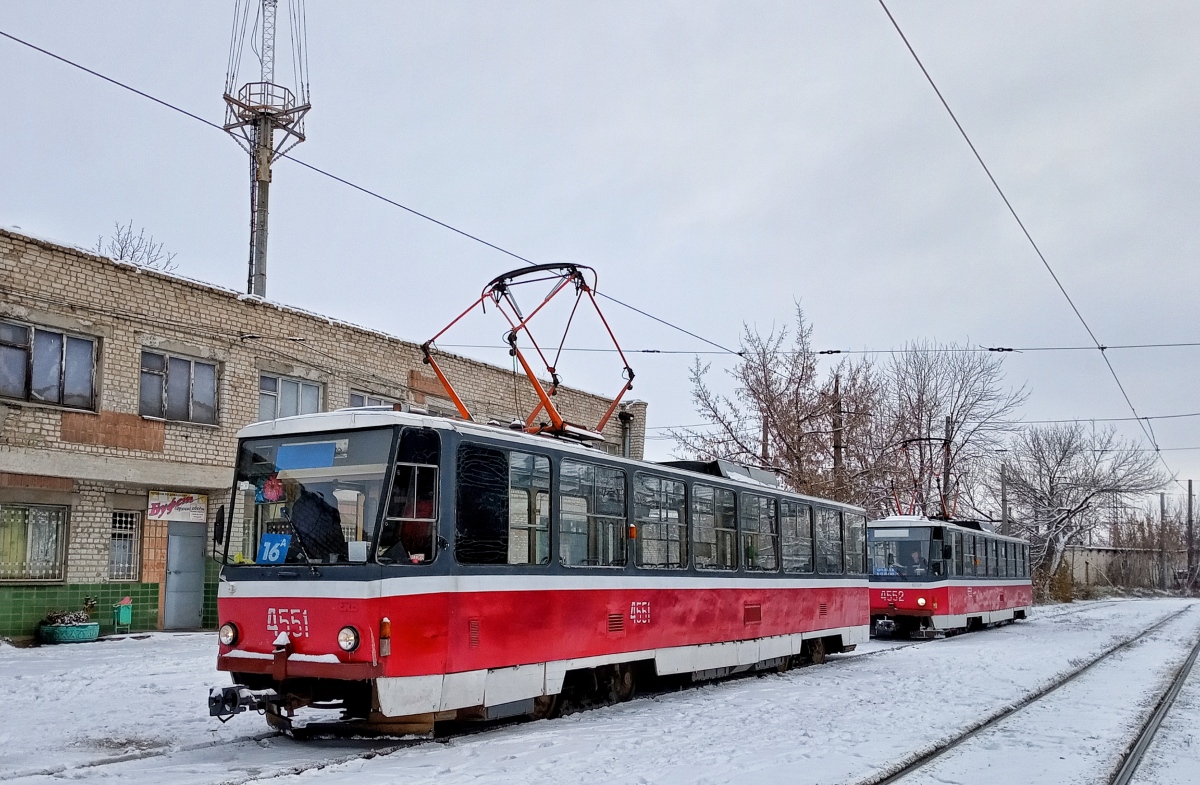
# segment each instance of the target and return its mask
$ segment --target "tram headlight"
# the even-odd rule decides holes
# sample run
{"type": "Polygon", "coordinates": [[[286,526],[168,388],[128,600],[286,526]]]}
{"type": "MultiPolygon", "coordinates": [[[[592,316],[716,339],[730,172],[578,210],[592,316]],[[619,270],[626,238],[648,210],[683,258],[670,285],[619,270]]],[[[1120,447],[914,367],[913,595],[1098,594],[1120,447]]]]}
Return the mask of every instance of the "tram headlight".
{"type": "Polygon", "coordinates": [[[923,607],[926,605],[926,600],[924,597],[920,597],[917,601],[918,606],[923,607]]]}
{"type": "Polygon", "coordinates": [[[237,643],[239,636],[237,627],[232,623],[227,622],[220,627],[219,632],[219,637],[220,643],[226,646],[232,646],[237,643]]]}
{"type": "Polygon", "coordinates": [[[359,645],[360,639],[358,631],[353,626],[347,626],[340,630],[337,637],[338,645],[343,651],[350,652],[354,651],[359,645]]]}

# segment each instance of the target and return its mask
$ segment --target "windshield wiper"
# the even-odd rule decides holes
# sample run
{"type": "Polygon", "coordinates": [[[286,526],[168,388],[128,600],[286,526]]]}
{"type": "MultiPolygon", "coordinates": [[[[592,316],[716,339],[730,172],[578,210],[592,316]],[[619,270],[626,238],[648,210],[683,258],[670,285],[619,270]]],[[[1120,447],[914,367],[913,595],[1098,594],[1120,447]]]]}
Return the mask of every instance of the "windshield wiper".
{"type": "Polygon", "coordinates": [[[321,575],[307,551],[303,536],[298,528],[291,519],[289,515],[286,519],[290,528],[295,534],[301,555],[303,556],[305,563],[315,577],[321,577],[321,575]]]}

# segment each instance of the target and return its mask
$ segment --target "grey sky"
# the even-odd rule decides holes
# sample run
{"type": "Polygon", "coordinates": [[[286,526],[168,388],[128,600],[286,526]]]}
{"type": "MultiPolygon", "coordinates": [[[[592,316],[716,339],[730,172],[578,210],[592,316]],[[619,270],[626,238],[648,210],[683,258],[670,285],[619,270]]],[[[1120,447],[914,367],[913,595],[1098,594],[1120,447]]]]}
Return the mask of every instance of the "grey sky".
{"type": "MultiPolygon", "coordinates": [[[[818,348],[888,348],[916,338],[1012,346],[1083,345],[1086,335],[1006,211],[876,3],[342,3],[311,1],[308,16],[313,108],[298,156],[538,261],[578,261],[598,268],[602,290],[727,345],[734,345],[744,320],[765,328],[790,321],[794,298],[807,309],[818,348]]],[[[1199,276],[1195,255],[1200,8],[1188,3],[896,2],[892,10],[1096,333],[1106,344],[1200,340],[1193,309],[1199,276]]],[[[116,221],[135,220],[178,253],[179,273],[235,288],[244,287],[248,216],[247,161],[228,137],[1,39],[0,222],[66,242],[89,246],[116,221]]],[[[429,337],[472,299],[487,279],[520,263],[283,161],[272,185],[269,298],[419,340],[429,337]]],[[[0,27],[219,122],[232,3],[0,3],[0,27]]],[[[1030,385],[1028,419],[1129,415],[1097,352],[1009,355],[1009,379],[1030,385]]],[[[1198,411],[1196,348],[1110,353],[1143,415],[1198,411]]],[[[635,356],[636,396],[650,401],[651,426],[694,422],[686,375],[691,356],[635,356]]],[[[627,347],[696,349],[706,346],[609,305],[617,333],[627,347]]],[[[617,365],[589,355],[564,368],[566,382],[611,394],[617,365]]],[[[1200,418],[1154,423],[1162,447],[1200,447],[1200,418]]],[[[495,342],[501,332],[494,321],[453,334],[446,342],[495,342]]],[[[1182,477],[1200,476],[1200,451],[1165,453],[1182,477]]],[[[665,457],[669,443],[651,442],[651,457],[665,457]]],[[[503,352],[472,353],[505,364],[503,352]]]]}

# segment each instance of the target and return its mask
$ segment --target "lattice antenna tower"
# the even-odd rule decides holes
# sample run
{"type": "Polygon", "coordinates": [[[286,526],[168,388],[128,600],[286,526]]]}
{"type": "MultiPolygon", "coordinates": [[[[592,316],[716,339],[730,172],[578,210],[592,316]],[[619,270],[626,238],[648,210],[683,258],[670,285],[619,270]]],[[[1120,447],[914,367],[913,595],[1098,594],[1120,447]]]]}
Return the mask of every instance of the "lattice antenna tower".
{"type": "Polygon", "coordinates": [[[271,165],[279,157],[304,140],[304,118],[310,108],[304,0],[285,0],[292,64],[291,86],[276,83],[276,29],[281,0],[235,0],[235,10],[224,95],[226,106],[225,128],[250,156],[251,208],[248,293],[264,297],[266,293],[269,187],[272,177],[271,165]],[[257,65],[258,81],[239,83],[244,60],[257,65]],[[245,45],[249,40],[251,55],[245,55],[245,45]],[[276,145],[276,133],[281,134],[276,145]]]}

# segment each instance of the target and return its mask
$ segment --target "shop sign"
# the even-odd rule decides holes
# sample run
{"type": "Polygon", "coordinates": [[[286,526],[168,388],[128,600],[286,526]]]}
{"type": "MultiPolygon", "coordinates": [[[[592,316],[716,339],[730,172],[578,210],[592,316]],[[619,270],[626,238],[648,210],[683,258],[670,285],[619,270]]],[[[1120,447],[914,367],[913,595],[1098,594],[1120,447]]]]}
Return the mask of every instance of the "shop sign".
{"type": "Polygon", "coordinates": [[[177,493],[156,491],[150,491],[147,515],[148,520],[207,522],[207,496],[202,494],[177,493]]]}

